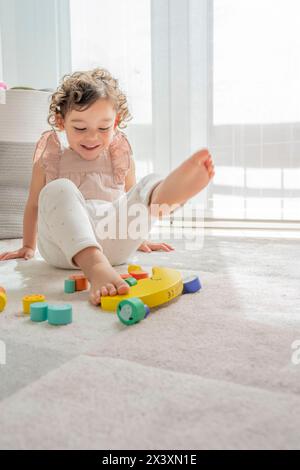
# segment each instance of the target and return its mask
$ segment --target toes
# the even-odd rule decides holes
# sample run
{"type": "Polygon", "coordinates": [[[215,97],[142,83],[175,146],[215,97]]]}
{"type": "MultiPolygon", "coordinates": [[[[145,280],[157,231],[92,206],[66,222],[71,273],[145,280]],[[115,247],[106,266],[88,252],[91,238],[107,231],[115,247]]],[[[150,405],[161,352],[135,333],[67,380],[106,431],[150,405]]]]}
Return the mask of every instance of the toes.
{"type": "Polygon", "coordinates": [[[211,157],[208,150],[206,149],[202,149],[197,153],[198,161],[198,162],[200,165],[207,162],[211,157]]]}
{"type": "Polygon", "coordinates": [[[100,290],[95,291],[97,292],[91,294],[90,300],[93,305],[98,305],[100,302],[100,290]]]}
{"type": "Polygon", "coordinates": [[[127,283],[126,283],[123,282],[118,285],[117,286],[117,290],[118,294],[123,295],[129,292],[129,287],[127,283]]]}
{"type": "Polygon", "coordinates": [[[207,166],[205,162],[205,165],[208,172],[209,177],[212,178],[214,171],[214,165],[212,161],[210,161],[207,166]]]}
{"type": "Polygon", "coordinates": [[[109,283],[105,285],[107,286],[106,287],[109,295],[112,296],[116,295],[117,294],[117,290],[115,286],[113,284],[109,283]]]}
{"type": "Polygon", "coordinates": [[[200,166],[206,161],[207,157],[207,153],[205,149],[198,151],[197,152],[193,154],[189,160],[192,164],[196,164],[196,165],[200,166]]]}
{"type": "Polygon", "coordinates": [[[106,296],[108,295],[108,291],[106,287],[107,286],[102,286],[100,292],[101,296],[106,296]]]}
{"type": "Polygon", "coordinates": [[[213,162],[211,156],[209,156],[209,158],[204,162],[206,163],[204,163],[206,167],[208,170],[212,167],[213,167],[213,162]]]}

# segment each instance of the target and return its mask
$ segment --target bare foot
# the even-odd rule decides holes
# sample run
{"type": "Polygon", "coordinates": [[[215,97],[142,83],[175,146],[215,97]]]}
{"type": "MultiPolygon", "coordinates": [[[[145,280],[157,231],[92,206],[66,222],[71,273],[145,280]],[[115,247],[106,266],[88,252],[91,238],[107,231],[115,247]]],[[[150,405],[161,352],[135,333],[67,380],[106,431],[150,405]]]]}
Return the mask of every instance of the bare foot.
{"type": "Polygon", "coordinates": [[[127,294],[129,290],[129,286],[120,276],[115,270],[109,263],[101,263],[95,265],[92,270],[90,280],[91,285],[89,298],[90,302],[94,305],[98,305],[101,301],[101,296],[106,296],[108,295],[113,296],[119,294],[127,294]]]}
{"type": "MultiPolygon", "coordinates": [[[[207,149],[203,149],[196,152],[173,171],[154,189],[151,198],[151,205],[172,205],[176,204],[180,205],[184,203],[199,192],[206,187],[214,175],[214,166],[211,155],[207,149]]],[[[152,212],[156,213],[154,207],[152,212]]]]}
{"type": "Polygon", "coordinates": [[[89,301],[94,305],[101,303],[101,296],[111,295],[112,296],[119,294],[127,294],[129,290],[129,286],[120,276],[111,265],[105,255],[96,247],[92,246],[84,249],[77,253],[73,258],[74,263],[80,267],[91,284],[90,290],[89,301]]]}

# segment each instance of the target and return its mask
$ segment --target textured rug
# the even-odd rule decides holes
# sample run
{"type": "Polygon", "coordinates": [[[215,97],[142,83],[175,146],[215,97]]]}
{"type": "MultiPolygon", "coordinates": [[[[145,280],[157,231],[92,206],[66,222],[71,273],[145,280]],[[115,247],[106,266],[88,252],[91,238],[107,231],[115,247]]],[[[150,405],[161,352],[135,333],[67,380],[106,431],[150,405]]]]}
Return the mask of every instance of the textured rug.
{"type": "MultiPolygon", "coordinates": [[[[0,339],[6,347],[6,364],[0,365],[0,449],[285,449],[300,448],[300,366],[292,361],[292,343],[300,338],[300,324],[299,241],[278,239],[217,237],[207,236],[202,250],[186,252],[183,241],[169,241],[177,248],[173,253],[139,253],[130,260],[150,270],[150,266],[163,265],[176,268],[184,274],[197,273],[204,287],[199,293],[182,296],[163,306],[152,311],[147,319],[134,326],[126,327],[119,322],[115,314],[104,312],[88,303],[88,292],[63,294],[63,280],[74,271],[57,269],[47,265],[38,254],[34,260],[13,260],[0,263],[0,284],[7,289],[8,305],[0,317],[0,339]],[[49,303],[70,302],[73,307],[73,323],[67,326],[55,327],[46,323],[34,324],[22,311],[21,298],[29,293],[44,293],[49,303]]],[[[21,240],[1,240],[0,252],[18,248],[21,240]]],[[[126,266],[120,266],[117,271],[126,272],[126,266]]]]}

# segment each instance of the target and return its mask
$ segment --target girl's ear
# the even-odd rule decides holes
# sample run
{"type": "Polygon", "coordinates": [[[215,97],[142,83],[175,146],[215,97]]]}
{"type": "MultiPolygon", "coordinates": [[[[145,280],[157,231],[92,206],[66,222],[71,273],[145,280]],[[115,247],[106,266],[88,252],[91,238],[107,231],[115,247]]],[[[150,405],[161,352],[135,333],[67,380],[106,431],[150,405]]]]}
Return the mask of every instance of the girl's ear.
{"type": "Polygon", "coordinates": [[[56,114],[56,125],[60,130],[64,130],[64,121],[61,115],[62,114],[56,114]]]}
{"type": "Polygon", "coordinates": [[[115,119],[114,128],[114,129],[118,126],[120,119],[119,115],[117,114],[115,119]]]}

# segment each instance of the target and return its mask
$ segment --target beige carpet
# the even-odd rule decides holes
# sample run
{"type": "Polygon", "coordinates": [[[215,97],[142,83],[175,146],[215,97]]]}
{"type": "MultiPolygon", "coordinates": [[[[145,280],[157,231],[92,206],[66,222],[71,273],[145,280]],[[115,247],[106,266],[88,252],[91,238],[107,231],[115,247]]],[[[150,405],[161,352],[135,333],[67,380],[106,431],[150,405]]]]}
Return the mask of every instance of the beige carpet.
{"type": "MultiPolygon", "coordinates": [[[[183,241],[169,241],[177,247],[173,253],[139,253],[131,260],[149,269],[154,265],[174,266],[185,274],[192,272],[200,276],[204,288],[199,293],[180,297],[151,313],[147,319],[132,327],[124,327],[113,313],[105,313],[87,302],[87,292],[63,294],[63,281],[72,271],[56,269],[47,265],[39,255],[31,261],[15,260],[0,263],[0,282],[8,291],[8,306],[0,316],[0,340],[5,341],[7,353],[6,365],[0,365],[0,449],[7,449],[252,449],[300,449],[300,367],[291,362],[293,340],[300,339],[300,321],[299,242],[248,238],[206,237],[204,248],[198,252],[185,252],[183,241]],[[46,323],[36,324],[21,313],[21,298],[33,292],[45,294],[50,302],[71,302],[73,307],[73,324],[56,328],[46,323]]],[[[0,244],[0,252],[19,247],[20,240],[2,240],[0,244]]],[[[118,269],[121,273],[126,271],[124,266],[118,269]]]]}

